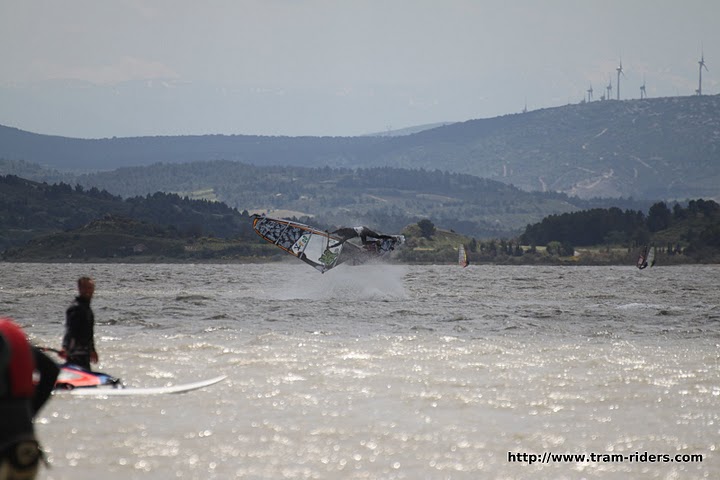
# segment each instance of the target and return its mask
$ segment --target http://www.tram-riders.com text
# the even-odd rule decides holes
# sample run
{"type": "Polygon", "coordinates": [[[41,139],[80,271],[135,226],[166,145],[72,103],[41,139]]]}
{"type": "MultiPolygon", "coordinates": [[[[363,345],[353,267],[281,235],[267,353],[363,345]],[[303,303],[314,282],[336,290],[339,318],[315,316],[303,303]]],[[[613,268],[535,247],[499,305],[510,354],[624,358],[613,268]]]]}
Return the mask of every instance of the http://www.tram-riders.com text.
{"type": "Polygon", "coordinates": [[[542,453],[512,452],[507,452],[507,461],[510,463],[524,463],[529,465],[538,464],[565,463],[699,463],[703,461],[703,454],[673,454],[644,452],[622,453],[555,453],[547,451],[542,453]]]}

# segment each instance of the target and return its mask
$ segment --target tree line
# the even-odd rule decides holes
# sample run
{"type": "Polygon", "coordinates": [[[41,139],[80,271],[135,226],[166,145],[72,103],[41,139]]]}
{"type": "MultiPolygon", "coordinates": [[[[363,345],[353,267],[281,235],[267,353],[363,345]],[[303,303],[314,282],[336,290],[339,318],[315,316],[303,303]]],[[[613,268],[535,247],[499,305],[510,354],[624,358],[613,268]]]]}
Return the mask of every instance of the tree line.
{"type": "Polygon", "coordinates": [[[247,240],[255,239],[248,212],[241,212],[220,202],[190,199],[186,196],[161,192],[125,199],[94,187],[86,188],[80,185],[72,186],[63,182],[51,185],[31,181],[12,175],[0,176],[0,249],[24,243],[29,237],[54,231],[66,231],[80,228],[97,219],[110,215],[132,218],[139,221],[169,227],[168,233],[180,237],[191,237],[210,236],[222,238],[241,238],[247,240]]]}
{"type": "Polygon", "coordinates": [[[690,200],[685,207],[675,202],[671,209],[666,202],[657,202],[650,207],[647,215],[637,210],[623,210],[615,207],[604,209],[599,208],[557,215],[550,215],[540,222],[527,226],[519,241],[526,245],[549,245],[556,242],[567,247],[605,245],[615,245],[638,246],[650,243],[660,233],[679,226],[682,232],[672,238],[677,241],[659,245],[668,254],[678,253],[683,250],[678,239],[684,244],[684,249],[693,252],[708,248],[720,248],[720,206],[714,200],[690,200]]]}

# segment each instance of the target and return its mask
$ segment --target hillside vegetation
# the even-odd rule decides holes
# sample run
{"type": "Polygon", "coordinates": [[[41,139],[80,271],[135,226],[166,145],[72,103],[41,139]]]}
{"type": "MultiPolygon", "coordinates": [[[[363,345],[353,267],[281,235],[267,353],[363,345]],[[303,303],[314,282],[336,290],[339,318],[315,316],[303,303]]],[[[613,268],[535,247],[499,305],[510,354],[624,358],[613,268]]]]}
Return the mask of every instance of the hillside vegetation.
{"type": "MultiPolygon", "coordinates": [[[[125,199],[94,188],[71,187],[66,184],[47,185],[11,176],[0,177],[0,254],[5,261],[114,261],[131,262],[288,260],[283,252],[262,240],[252,231],[250,213],[227,207],[224,203],[188,199],[175,194],[158,193],[125,199]]],[[[636,246],[649,243],[659,245],[664,262],[720,261],[720,207],[713,201],[690,201],[686,208],[677,203],[671,209],[662,202],[653,205],[646,216],[641,212],[616,208],[586,210],[548,217],[535,224],[527,226],[523,235],[480,239],[438,226],[426,217],[385,233],[403,233],[407,238],[407,245],[399,251],[398,261],[409,263],[450,263],[456,261],[458,244],[467,244],[472,262],[515,263],[630,263],[636,246]],[[578,257],[574,246],[594,246],[578,257]]],[[[305,223],[328,230],[348,224],[332,224],[318,218],[299,218],[305,223]]]]}
{"type": "Polygon", "coordinates": [[[174,236],[196,237],[206,235],[221,237],[250,236],[252,232],[247,212],[241,213],[221,203],[202,200],[190,200],[172,194],[156,193],[148,196],[123,199],[96,188],[85,189],[80,186],[72,187],[66,184],[47,184],[34,182],[14,176],[0,176],[0,249],[21,245],[38,236],[55,232],[76,230],[96,220],[109,216],[125,216],[137,221],[167,227],[174,236]]]}
{"type": "Polygon", "coordinates": [[[337,138],[320,137],[200,136],[120,138],[88,140],[47,136],[0,126],[0,247],[5,259],[130,258],[216,259],[273,257],[279,253],[258,241],[250,227],[249,214],[259,212],[298,219],[324,229],[363,224],[386,233],[407,232],[409,241],[402,258],[407,261],[452,261],[458,242],[467,243],[474,261],[539,262],[564,258],[577,262],[577,251],[606,250],[601,262],[625,262],[639,244],[656,243],[668,257],[681,252],[684,258],[703,261],[716,257],[719,220],[716,207],[720,194],[720,95],[594,102],[440,126],[405,135],[337,138]],[[438,227],[436,236],[415,235],[412,227],[426,221],[438,227]]]}
{"type": "MultiPolygon", "coordinates": [[[[77,178],[79,183],[86,186],[92,185],[125,196],[143,195],[154,191],[174,192],[180,195],[221,201],[239,210],[268,212],[284,210],[319,218],[332,225],[367,224],[383,230],[396,231],[422,218],[429,218],[438,224],[472,236],[481,237],[514,235],[529,223],[537,221],[550,214],[568,212],[591,206],[608,206],[608,200],[585,201],[562,194],[527,192],[499,182],[466,175],[439,171],[413,170],[382,167],[362,169],[283,167],[258,167],[224,160],[173,165],[164,164],[83,175],[77,178]]],[[[612,202],[628,208],[647,208],[642,202],[616,200],[612,202]]]]}
{"type": "Polygon", "coordinates": [[[384,167],[433,170],[440,169],[500,181],[528,191],[562,192],[579,197],[630,197],[654,201],[693,198],[717,199],[720,178],[720,95],[617,101],[600,101],[451,124],[399,137],[282,137],[205,135],[201,136],[122,138],[87,140],[40,135],[0,126],[0,158],[10,161],[22,160],[60,171],[96,171],[143,165],[228,160],[259,166],[359,168],[384,167]]]}
{"type": "MultiPolygon", "coordinates": [[[[101,190],[125,198],[156,196],[158,192],[173,193],[183,198],[220,202],[240,211],[257,212],[293,211],[296,216],[307,216],[331,225],[366,224],[383,231],[397,231],[423,218],[428,218],[440,226],[477,238],[515,236],[529,223],[537,222],[548,215],[574,211],[586,208],[619,205],[625,208],[647,208],[649,202],[610,200],[587,201],[555,193],[526,192],[500,182],[450,172],[383,168],[360,169],[285,167],[259,167],[231,161],[211,161],[123,168],[114,171],[86,174],[76,177],[80,188],[90,192],[101,190]]],[[[20,199],[20,192],[13,195],[20,199]]]]}
{"type": "Polygon", "coordinates": [[[680,255],[687,255],[698,261],[711,262],[720,262],[720,205],[712,200],[707,201],[701,199],[689,201],[686,207],[676,204],[671,208],[662,201],[651,206],[647,215],[639,211],[627,210],[623,212],[617,208],[588,210],[547,217],[537,224],[529,225],[519,239],[523,244],[547,246],[550,251],[556,250],[558,254],[573,254],[575,247],[604,246],[607,252],[614,247],[626,247],[633,248],[645,245],[655,245],[661,255],[668,257],[680,255]]]}

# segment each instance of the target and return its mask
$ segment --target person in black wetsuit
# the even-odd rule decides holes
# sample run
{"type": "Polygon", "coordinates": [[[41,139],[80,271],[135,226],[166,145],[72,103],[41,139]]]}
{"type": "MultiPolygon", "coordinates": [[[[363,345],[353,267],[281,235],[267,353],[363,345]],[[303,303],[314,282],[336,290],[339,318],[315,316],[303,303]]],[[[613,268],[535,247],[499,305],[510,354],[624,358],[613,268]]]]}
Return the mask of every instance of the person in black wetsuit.
{"type": "Polygon", "coordinates": [[[91,308],[90,303],[94,293],[95,283],[91,277],[81,277],[78,281],[78,288],[79,294],[66,312],[66,328],[62,343],[60,354],[68,363],[76,365],[90,371],[90,363],[97,363],[99,359],[94,342],[94,314],[91,308]]]}
{"type": "Polygon", "coordinates": [[[38,349],[30,345],[22,329],[9,318],[0,318],[0,480],[13,479],[31,480],[36,477],[42,453],[34,431],[33,420],[50,396],[59,373],[59,369],[55,363],[38,349]],[[33,371],[38,371],[40,375],[38,385],[33,384],[33,371]]]}
{"type": "Polygon", "coordinates": [[[381,245],[383,239],[390,239],[395,238],[389,235],[379,234],[364,226],[358,227],[346,227],[336,230],[331,234],[340,237],[344,241],[357,237],[360,237],[363,246],[376,248],[377,245],[381,245]]]}

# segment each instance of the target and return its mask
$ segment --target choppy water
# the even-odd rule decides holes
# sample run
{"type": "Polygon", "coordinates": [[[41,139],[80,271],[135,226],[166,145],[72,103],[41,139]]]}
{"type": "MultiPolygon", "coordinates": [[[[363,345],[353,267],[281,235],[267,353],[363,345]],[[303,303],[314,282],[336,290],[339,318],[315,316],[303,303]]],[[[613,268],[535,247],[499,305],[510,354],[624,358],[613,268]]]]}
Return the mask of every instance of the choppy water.
{"type": "Polygon", "coordinates": [[[720,478],[720,266],[657,267],[640,271],[632,267],[385,266],[341,267],[322,276],[302,263],[275,265],[86,265],[0,264],[0,312],[20,320],[37,344],[59,346],[65,309],[74,294],[74,280],[84,273],[96,277],[96,336],[103,369],[138,387],[190,382],[224,373],[230,377],[224,383],[186,395],[102,399],[54,397],[38,418],[38,432],[53,464],[44,479],[363,479],[582,479],[671,479],[720,478]],[[703,462],[551,462],[546,464],[509,461],[508,453],[701,454],[703,462]]]}

